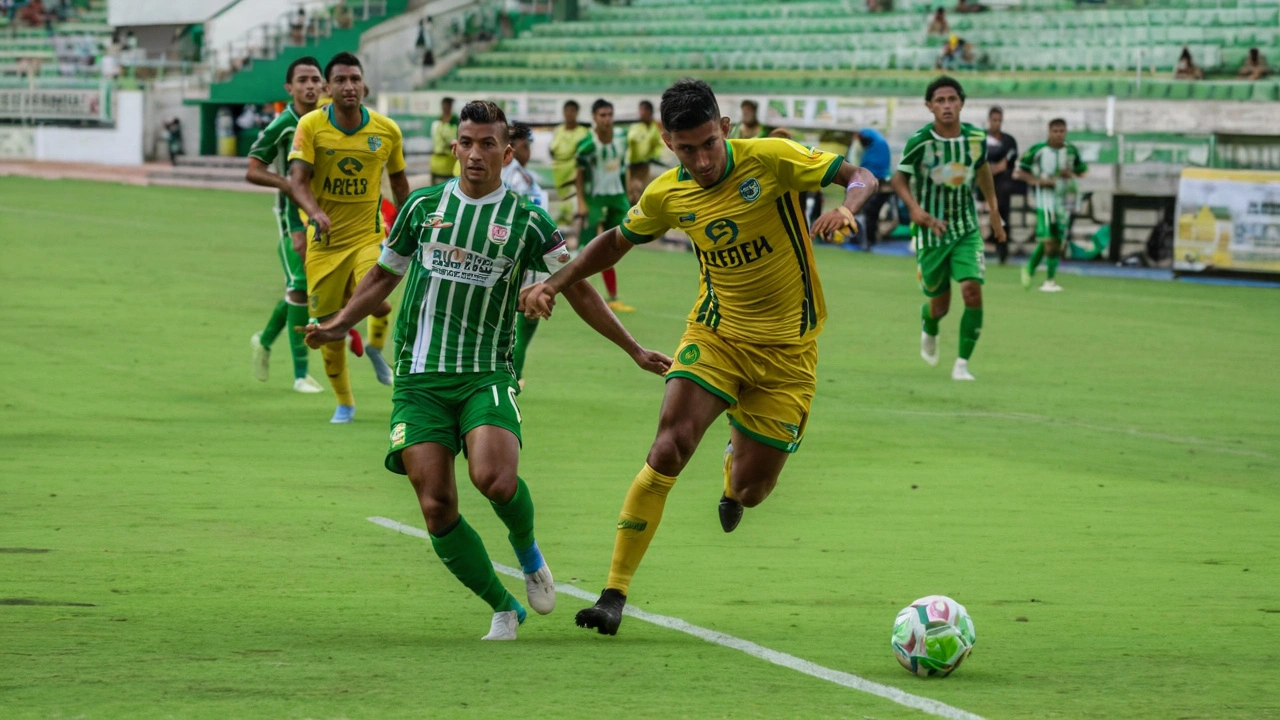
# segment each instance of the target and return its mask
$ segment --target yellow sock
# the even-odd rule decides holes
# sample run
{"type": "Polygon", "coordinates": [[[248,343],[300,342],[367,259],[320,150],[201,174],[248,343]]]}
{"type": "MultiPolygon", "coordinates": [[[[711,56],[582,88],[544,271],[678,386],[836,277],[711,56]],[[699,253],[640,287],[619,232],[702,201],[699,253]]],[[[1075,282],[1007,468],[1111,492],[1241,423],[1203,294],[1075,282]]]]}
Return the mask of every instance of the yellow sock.
{"type": "Polygon", "coordinates": [[[368,330],[369,334],[368,345],[381,350],[385,347],[386,337],[389,324],[389,315],[381,317],[370,316],[368,320],[368,330]]]}
{"type": "Polygon", "coordinates": [[[723,493],[725,497],[736,500],[733,494],[731,484],[732,452],[726,452],[723,465],[724,485],[723,493]]]}
{"type": "Polygon", "coordinates": [[[355,406],[347,367],[345,342],[340,340],[323,345],[321,349],[324,366],[339,405],[355,406]]]}
{"type": "Polygon", "coordinates": [[[660,474],[646,464],[633,482],[626,497],[620,516],[607,587],[627,594],[631,580],[642,559],[661,520],[667,494],[677,479],[660,474]]]}

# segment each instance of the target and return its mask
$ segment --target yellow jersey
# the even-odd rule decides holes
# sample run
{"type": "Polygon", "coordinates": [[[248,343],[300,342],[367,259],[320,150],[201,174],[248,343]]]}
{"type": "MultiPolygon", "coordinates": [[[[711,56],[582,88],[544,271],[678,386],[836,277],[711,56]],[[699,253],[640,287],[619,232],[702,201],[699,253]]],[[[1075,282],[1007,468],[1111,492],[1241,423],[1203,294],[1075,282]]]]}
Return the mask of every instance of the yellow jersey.
{"type": "Polygon", "coordinates": [[[301,160],[313,166],[312,191],[320,207],[332,220],[327,248],[345,248],[380,243],[385,237],[381,208],[381,184],[384,167],[391,175],[405,170],[401,131],[393,120],[362,107],[362,123],[358,129],[349,132],[335,125],[332,105],[307,114],[298,122],[289,161],[301,160]]]}
{"type": "Polygon", "coordinates": [[[641,164],[660,161],[664,145],[661,134],[661,128],[656,122],[652,122],[647,125],[638,121],[629,127],[627,132],[628,164],[641,164]]]}
{"type": "Polygon", "coordinates": [[[818,190],[831,182],[844,161],[841,155],[811,149],[785,139],[726,140],[728,158],[723,177],[713,186],[703,189],[681,166],[667,171],[650,184],[619,228],[625,238],[636,244],[659,238],[671,227],[687,232],[693,243],[700,267],[700,294],[689,316],[688,323],[706,326],[725,338],[761,345],[792,345],[810,342],[819,335],[826,319],[826,307],[813,257],[813,251],[798,192],[818,190]]]}

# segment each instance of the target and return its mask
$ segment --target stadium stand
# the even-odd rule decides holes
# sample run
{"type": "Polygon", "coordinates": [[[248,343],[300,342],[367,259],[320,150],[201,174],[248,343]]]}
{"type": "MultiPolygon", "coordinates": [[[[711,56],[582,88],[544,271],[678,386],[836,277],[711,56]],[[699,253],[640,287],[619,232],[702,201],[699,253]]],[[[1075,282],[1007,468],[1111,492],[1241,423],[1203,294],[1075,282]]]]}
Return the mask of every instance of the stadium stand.
{"type": "MultiPolygon", "coordinates": [[[[590,5],[582,20],[541,24],[519,38],[507,39],[441,79],[435,87],[448,90],[614,91],[654,92],[681,75],[694,73],[714,83],[719,91],[767,94],[824,91],[846,94],[917,95],[928,81],[948,38],[926,35],[927,14],[909,11],[872,14],[841,0],[811,0],[789,3],[754,0],[703,0],[695,4],[661,0],[635,0],[627,5],[590,5]]],[[[956,70],[972,72],[972,93],[995,96],[1151,98],[1221,100],[1275,100],[1276,82],[1231,82],[1251,47],[1258,47],[1266,57],[1280,51],[1280,3],[1275,0],[1177,0],[1161,3],[1110,3],[1102,7],[1029,0],[1010,10],[950,15],[949,34],[973,46],[973,59],[956,70]],[[1212,80],[1196,83],[1170,80],[1184,47],[1212,80]]]]}

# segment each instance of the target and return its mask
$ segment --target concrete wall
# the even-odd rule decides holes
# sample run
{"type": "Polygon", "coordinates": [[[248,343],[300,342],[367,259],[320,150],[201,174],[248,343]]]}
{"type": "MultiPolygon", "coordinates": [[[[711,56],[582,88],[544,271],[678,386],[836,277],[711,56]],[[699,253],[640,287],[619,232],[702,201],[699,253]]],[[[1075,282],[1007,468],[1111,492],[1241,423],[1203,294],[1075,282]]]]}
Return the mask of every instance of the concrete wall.
{"type": "Polygon", "coordinates": [[[166,136],[162,125],[176,116],[182,123],[184,152],[189,156],[200,154],[201,142],[201,106],[184,104],[184,93],[181,81],[166,83],[155,83],[146,94],[143,135],[144,153],[147,161],[169,161],[166,136]]]}
{"type": "Polygon", "coordinates": [[[130,166],[142,165],[144,158],[143,139],[145,96],[140,92],[118,92],[115,96],[115,128],[78,128],[43,125],[33,128],[34,141],[31,145],[32,156],[27,158],[42,161],[72,162],[130,166]]]}

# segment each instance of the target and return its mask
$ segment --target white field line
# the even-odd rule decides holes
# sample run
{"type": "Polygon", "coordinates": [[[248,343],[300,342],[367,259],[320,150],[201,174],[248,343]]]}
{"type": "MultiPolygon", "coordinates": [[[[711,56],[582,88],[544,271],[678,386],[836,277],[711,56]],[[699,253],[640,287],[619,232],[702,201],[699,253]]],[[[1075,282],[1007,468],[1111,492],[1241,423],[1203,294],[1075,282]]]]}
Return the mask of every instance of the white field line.
{"type": "Polygon", "coordinates": [[[1268,459],[1273,456],[1264,452],[1218,444],[1210,440],[1194,436],[1177,436],[1145,431],[1131,427],[1108,426],[1062,419],[1027,413],[1011,413],[980,411],[921,411],[879,407],[860,407],[859,411],[909,416],[949,418],[980,418],[1020,422],[1031,422],[1061,426],[1109,434],[1119,434],[1182,445],[1191,445],[1219,453],[1268,459]]]}
{"type": "MultiPolygon", "coordinates": [[[[762,660],[845,687],[867,693],[934,716],[954,720],[984,720],[979,716],[931,699],[914,695],[893,687],[877,683],[849,673],[835,670],[726,634],[691,624],[681,619],[652,613],[627,605],[624,614],[655,625],[694,636],[705,641],[742,652],[762,660]]],[[[425,530],[382,517],[368,517],[370,522],[406,535],[429,540],[429,535],[425,530]]],[[[569,584],[556,582],[557,593],[568,595],[593,604],[598,595],[569,584]]],[[[494,562],[494,568],[499,573],[523,580],[524,576],[521,570],[494,562]]]]}

